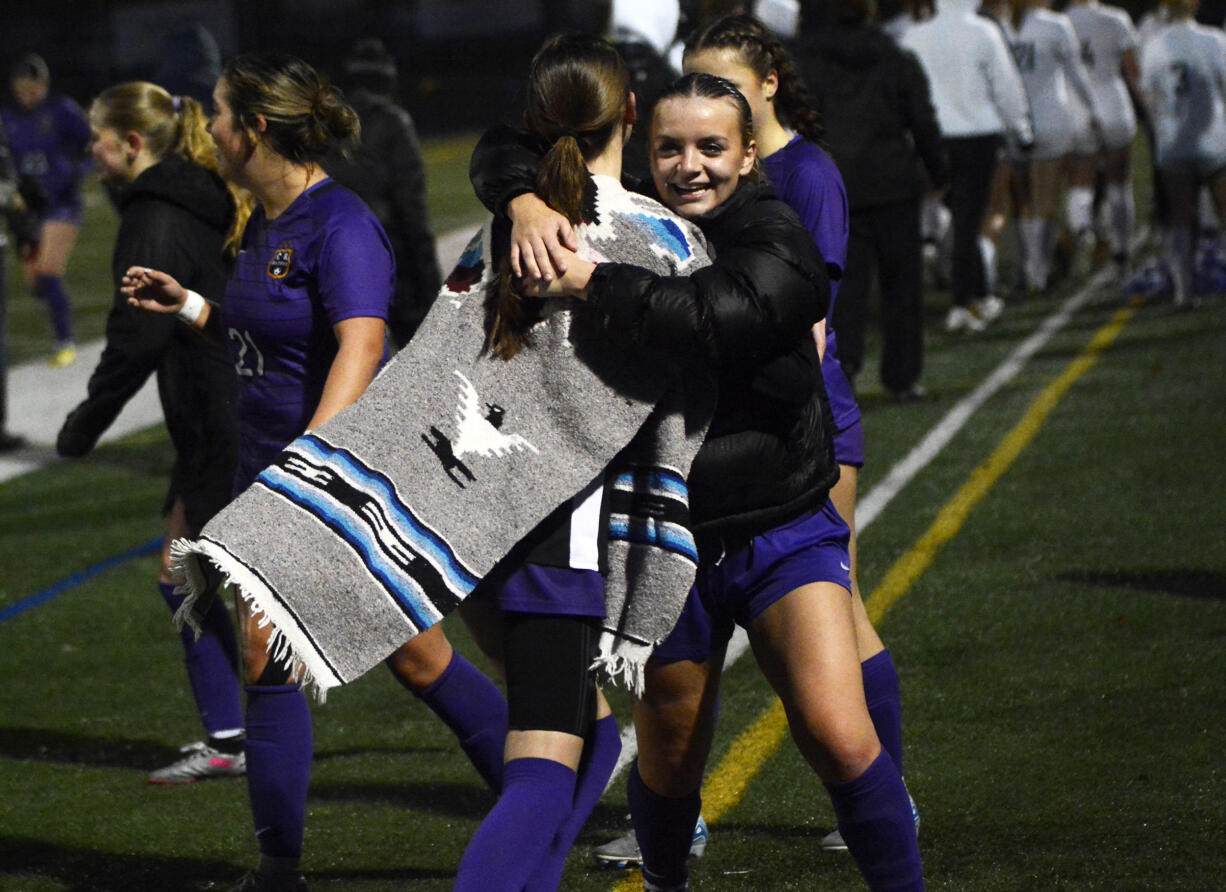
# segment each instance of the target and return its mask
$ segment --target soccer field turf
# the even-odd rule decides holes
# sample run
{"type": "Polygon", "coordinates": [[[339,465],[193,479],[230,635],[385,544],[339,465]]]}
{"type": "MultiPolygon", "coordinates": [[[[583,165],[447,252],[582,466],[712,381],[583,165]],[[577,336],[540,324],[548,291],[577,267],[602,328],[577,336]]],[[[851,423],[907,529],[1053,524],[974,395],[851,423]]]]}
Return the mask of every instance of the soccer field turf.
{"type": "MultiPolygon", "coordinates": [[[[1226,823],[1222,656],[1226,649],[1226,545],[1219,464],[1226,445],[1226,300],[1212,296],[1194,313],[1148,303],[1119,319],[1122,302],[1105,290],[1093,293],[875,517],[861,538],[861,585],[873,606],[895,597],[879,626],[902,675],[907,781],[922,811],[921,847],[930,888],[953,890],[1169,890],[1222,888],[1226,823]]],[[[163,430],[156,428],[101,448],[84,462],[57,465],[0,485],[0,612],[0,776],[0,890],[225,889],[256,857],[243,783],[223,780],[167,789],[146,786],[145,775],[199,735],[173,631],[154,588],[156,557],[129,558],[17,614],[11,610],[77,573],[154,540],[170,452],[163,430]]],[[[448,889],[464,846],[492,801],[449,733],[385,673],[375,672],[318,706],[304,868],[314,890],[448,889]]],[[[826,796],[781,731],[767,687],[747,657],[726,673],[718,738],[705,799],[716,817],[706,857],[693,863],[692,886],[705,890],[862,889],[848,856],[822,854],[816,843],[834,824],[826,796]]],[[[862,505],[900,461],[1062,304],[1065,292],[1014,306],[985,335],[954,338],[938,329],[946,295],[930,294],[926,403],[889,405],[875,382],[873,355],[861,380],[868,458],[861,480],[862,505]]],[[[626,799],[620,780],[598,806],[569,862],[563,889],[612,891],[628,875],[592,868],[587,849],[623,831],[626,799]]],[[[460,627],[447,624],[462,650],[478,659],[460,627]]],[[[624,695],[613,706],[623,720],[629,715],[624,695]]]]}

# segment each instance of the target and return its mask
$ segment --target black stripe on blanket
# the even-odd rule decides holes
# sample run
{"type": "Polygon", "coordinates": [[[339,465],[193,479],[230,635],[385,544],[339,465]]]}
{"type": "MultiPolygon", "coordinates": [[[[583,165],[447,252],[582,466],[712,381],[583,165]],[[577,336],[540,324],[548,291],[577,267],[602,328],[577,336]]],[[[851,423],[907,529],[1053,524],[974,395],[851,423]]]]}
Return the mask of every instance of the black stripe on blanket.
{"type": "Polygon", "coordinates": [[[397,497],[393,486],[385,476],[369,468],[346,450],[334,448],[319,438],[308,435],[298,439],[255,481],[309,513],[357,553],[373,576],[419,630],[430,627],[455,608],[480,580],[458,561],[446,543],[432,531],[397,497]]]}
{"type": "Polygon", "coordinates": [[[688,488],[683,477],[669,468],[637,466],[617,468],[605,493],[609,503],[609,534],[611,539],[659,547],[687,558],[696,564],[698,559],[695,541],[689,527],[688,488]]]}

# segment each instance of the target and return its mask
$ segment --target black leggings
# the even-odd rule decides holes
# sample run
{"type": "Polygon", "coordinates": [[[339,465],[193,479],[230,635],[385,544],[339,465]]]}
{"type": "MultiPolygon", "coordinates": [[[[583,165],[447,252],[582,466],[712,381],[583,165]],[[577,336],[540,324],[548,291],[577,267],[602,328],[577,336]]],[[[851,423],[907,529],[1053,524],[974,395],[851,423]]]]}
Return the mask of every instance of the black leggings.
{"type": "Polygon", "coordinates": [[[964,307],[985,295],[983,264],[978,244],[978,239],[988,206],[992,181],[1002,140],[998,134],[950,139],[944,140],[950,161],[951,179],[947,201],[952,217],[952,297],[954,306],[964,307]]]}
{"type": "Polygon", "coordinates": [[[599,618],[508,612],[505,616],[504,655],[509,707],[509,729],[522,731],[539,730],[558,731],[585,738],[592,720],[595,701],[595,686],[589,668],[594,657],[601,624],[599,618]]]}

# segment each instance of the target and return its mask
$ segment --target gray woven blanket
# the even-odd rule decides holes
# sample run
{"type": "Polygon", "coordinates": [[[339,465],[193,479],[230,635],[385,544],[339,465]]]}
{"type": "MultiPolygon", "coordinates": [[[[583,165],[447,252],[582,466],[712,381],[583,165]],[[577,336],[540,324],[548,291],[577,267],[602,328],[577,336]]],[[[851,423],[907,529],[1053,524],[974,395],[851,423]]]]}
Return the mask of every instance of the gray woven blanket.
{"type": "MultiPolygon", "coordinates": [[[[714,388],[661,356],[637,352],[610,341],[585,305],[551,300],[531,333],[531,345],[508,362],[484,353],[484,297],[494,281],[488,223],[471,241],[415,338],[380,374],[361,398],[324,425],[292,442],[273,465],[206,526],[198,540],[174,542],[173,554],[187,579],[182,621],[193,622],[207,587],[198,559],[205,556],[275,630],[270,652],[299,669],[318,694],[359,677],[410,638],[449,614],[510,549],[554,510],[607,474],[616,480],[606,581],[608,613],[599,667],[634,687],[641,684],[642,663],[674,624],[694,575],[696,560],[684,481],[710,418],[714,388]]],[[[687,274],[709,262],[701,234],[656,203],[626,191],[612,178],[598,177],[580,233],[581,254],[595,261],[617,259],[668,274],[687,274]]]]}

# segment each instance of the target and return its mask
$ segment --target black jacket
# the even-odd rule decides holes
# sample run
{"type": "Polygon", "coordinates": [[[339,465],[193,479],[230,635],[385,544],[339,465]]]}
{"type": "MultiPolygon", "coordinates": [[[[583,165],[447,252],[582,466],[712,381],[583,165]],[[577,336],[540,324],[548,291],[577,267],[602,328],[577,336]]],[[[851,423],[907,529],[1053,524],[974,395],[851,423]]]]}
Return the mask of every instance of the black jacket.
{"type": "Polygon", "coordinates": [[[189,522],[196,530],[230,498],[237,453],[237,426],[233,408],[238,383],[226,346],[207,339],[171,317],[129,307],[119,289],[122,274],[133,265],[165,270],[185,287],[218,302],[224,291],[228,271],[221,249],[232,215],[231,197],[216,175],[173,154],[142,173],[118,198],[121,220],[112,259],[114,299],[106,324],[106,344],[98,365],[91,376],[86,399],[70,413],[57,437],[57,452],[74,458],[89,452],[126,403],[155,371],[167,428],[177,453],[169,498],[183,496],[189,522]]]}
{"type": "Polygon", "coordinates": [[[833,423],[810,327],[823,317],[830,292],[825,265],[811,238],[794,213],[763,184],[746,183],[722,206],[694,221],[705,232],[717,262],[689,277],[661,277],[627,264],[599,264],[589,284],[589,302],[611,332],[649,348],[678,350],[714,369],[718,376],[717,408],[706,438],[689,474],[692,523],[700,540],[716,534],[735,541],[756,535],[824,502],[839,474],[832,447],[833,423]]]}
{"type": "Polygon", "coordinates": [[[795,55],[827,129],[825,139],[843,177],[851,211],[918,199],[925,189],[919,158],[936,188],[948,182],[948,163],[942,151],[941,135],[931,101],[927,77],[916,56],[900,47],[882,30],[875,25],[847,26],[833,24],[801,37],[795,55]]]}
{"type": "Polygon", "coordinates": [[[426,202],[425,164],[415,128],[409,113],[388,99],[362,88],[347,94],[346,99],[358,113],[361,123],[361,143],[348,160],[336,152],[322,165],[333,178],[356,193],[370,207],[382,225],[393,248],[396,265],[396,290],[389,313],[389,328],[398,347],[408,342],[434,301],[442,283],[426,202]]]}
{"type": "MultiPolygon", "coordinates": [[[[833,421],[810,328],[824,316],[830,294],[825,262],[797,215],[764,184],[745,183],[719,208],[693,221],[704,231],[717,263],[688,277],[661,277],[627,264],[598,264],[588,289],[591,308],[602,315],[611,334],[657,350],[680,352],[683,360],[714,368],[718,376],[718,403],[711,427],[689,473],[691,520],[700,542],[718,536],[741,542],[824,502],[839,473],[833,452],[833,421]]],[[[502,127],[486,131],[472,157],[469,171],[479,200],[497,214],[513,196],[532,190],[541,148],[524,132],[502,127]]]]}

